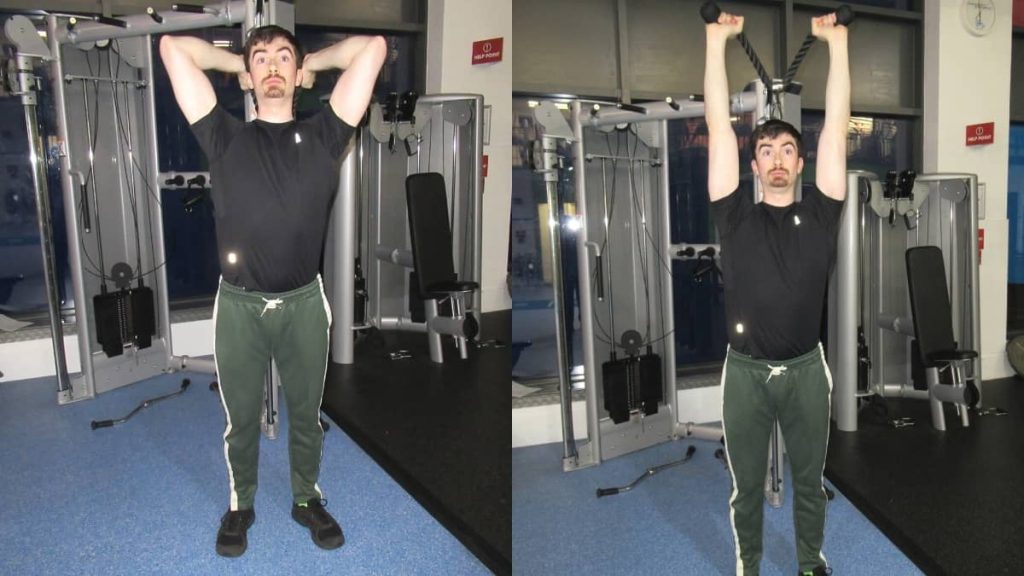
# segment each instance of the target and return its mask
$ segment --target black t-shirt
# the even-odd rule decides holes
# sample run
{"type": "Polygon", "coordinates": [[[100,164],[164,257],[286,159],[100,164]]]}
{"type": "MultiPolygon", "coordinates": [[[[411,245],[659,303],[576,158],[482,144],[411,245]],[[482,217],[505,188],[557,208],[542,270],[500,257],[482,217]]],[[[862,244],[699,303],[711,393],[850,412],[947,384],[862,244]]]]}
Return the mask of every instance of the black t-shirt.
{"type": "Polygon", "coordinates": [[[834,262],[839,224],[843,203],[826,196],[816,188],[804,194],[803,200],[782,208],[754,202],[751,194],[738,191],[711,203],[712,214],[720,235],[722,272],[725,289],[726,319],[730,346],[737,351],[759,359],[780,360],[796,357],[811,351],[820,341],[821,319],[829,273],[834,262]]]}
{"type": "Polygon", "coordinates": [[[217,105],[211,112],[190,126],[209,160],[221,273],[225,281],[247,289],[266,292],[285,292],[311,283],[318,273],[331,204],[338,185],[341,157],[355,129],[340,119],[329,105],[307,120],[273,123],[260,120],[244,122],[217,105]]]}

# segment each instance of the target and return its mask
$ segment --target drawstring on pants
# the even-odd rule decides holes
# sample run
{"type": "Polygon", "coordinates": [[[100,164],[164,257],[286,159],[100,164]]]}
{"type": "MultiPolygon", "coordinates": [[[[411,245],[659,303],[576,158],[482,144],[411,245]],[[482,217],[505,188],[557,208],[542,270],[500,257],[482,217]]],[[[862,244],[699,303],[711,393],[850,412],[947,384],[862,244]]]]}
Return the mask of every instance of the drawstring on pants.
{"type": "Polygon", "coordinates": [[[265,306],[261,313],[260,317],[263,317],[267,310],[274,310],[278,309],[279,305],[281,305],[285,302],[281,299],[271,299],[261,298],[265,302],[265,306]]]}
{"type": "Polygon", "coordinates": [[[785,375],[784,374],[788,367],[784,365],[777,366],[773,366],[769,364],[767,365],[770,370],[770,372],[765,382],[766,384],[770,381],[772,377],[785,375]]]}

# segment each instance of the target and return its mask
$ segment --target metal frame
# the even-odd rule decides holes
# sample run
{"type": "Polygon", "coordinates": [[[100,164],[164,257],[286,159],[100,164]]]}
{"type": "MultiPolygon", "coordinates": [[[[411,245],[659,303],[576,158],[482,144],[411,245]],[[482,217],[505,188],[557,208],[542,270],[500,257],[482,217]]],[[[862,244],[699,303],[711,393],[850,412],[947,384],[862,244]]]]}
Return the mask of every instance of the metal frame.
{"type": "MultiPolygon", "coordinates": [[[[165,262],[161,205],[149,197],[161,189],[157,149],[153,71],[152,34],[243,23],[243,35],[250,27],[272,22],[294,28],[294,5],[282,0],[226,0],[204,6],[202,13],[162,11],[116,18],[123,26],[93,21],[73,22],[68,15],[47,15],[47,45],[43,51],[35,44],[17,60],[28,76],[36,61],[48,61],[57,112],[61,183],[70,248],[69,253],[82,372],[72,377],[67,373],[55,274],[52,261],[52,234],[45,180],[41,165],[43,157],[34,110],[34,97],[26,96],[26,122],[31,139],[37,196],[42,198],[39,213],[58,387],[59,404],[94,398],[98,393],[124,386],[163,372],[187,370],[216,374],[215,361],[173,355],[172,350],[166,271],[159,263],[165,262]],[[122,181],[124,162],[135,189],[134,209],[138,215],[139,236],[148,235],[153,243],[134,251],[126,241],[117,253],[127,261],[146,262],[142,269],[152,270],[156,333],[149,349],[126,348],[122,355],[110,358],[94,348],[91,298],[97,291],[84,272],[83,257],[87,231],[78,229],[81,214],[75,177],[84,182],[84,170],[76,169],[78,120],[68,109],[70,84],[74,81],[91,82],[124,83],[146,93],[126,99],[128,157],[122,154],[121,130],[115,129],[115,168],[119,200],[128,182],[122,181]],[[125,67],[123,76],[113,80],[65,72],[67,57],[62,50],[73,47],[85,50],[115,39],[125,39],[128,46],[118,56],[125,67]],[[135,182],[137,172],[144,172],[144,182],[135,182]],[[142,157],[136,161],[134,147],[137,143],[142,157]],[[143,122],[131,125],[131,114],[143,122]]],[[[277,377],[274,365],[268,369],[263,428],[269,438],[277,436],[277,377]]],[[[111,245],[97,238],[95,247],[102,250],[111,245]]],[[[116,223],[117,214],[102,214],[116,223]]],[[[93,132],[87,116],[86,133],[93,132]]],[[[87,90],[82,92],[88,110],[87,90]]],[[[253,117],[251,105],[246,118],[253,117]]],[[[97,165],[90,157],[89,167],[97,165]]],[[[22,41],[21,50],[30,44],[22,41]]],[[[119,102],[114,90],[114,104],[119,102]]]]}
{"type": "MultiPolygon", "coordinates": [[[[671,272],[663,261],[675,257],[679,247],[671,245],[668,221],[652,222],[651,240],[660,256],[648,254],[647,286],[662,287],[657,297],[652,297],[651,308],[657,310],[658,322],[651,334],[665,335],[654,347],[661,359],[664,400],[658,413],[650,416],[633,414],[629,421],[615,425],[599,406],[601,389],[599,358],[611,350],[607,344],[598,351],[594,310],[606,305],[597,303],[597,291],[591,280],[596,270],[592,256],[602,256],[599,243],[591,240],[591,231],[605,226],[602,213],[591,214],[591,205],[588,164],[594,160],[604,162],[602,155],[588,153],[591,130],[608,130],[617,125],[633,124],[637,126],[635,139],[643,142],[646,166],[640,170],[649,183],[658,180],[657,190],[645,188],[645,205],[663,215],[669,214],[669,174],[663,148],[668,139],[667,119],[700,117],[704,114],[704,104],[697,99],[681,102],[666,101],[638,106],[620,106],[613,102],[573,100],[568,127],[560,116],[542,108],[537,112],[538,120],[545,128],[543,147],[543,168],[550,205],[562,205],[556,187],[558,163],[554,138],[568,139],[573,144],[576,208],[580,226],[576,233],[579,294],[586,402],[587,442],[577,446],[572,420],[570,371],[563,315],[558,311],[565,294],[561,279],[560,223],[555,217],[549,222],[556,293],[556,332],[559,354],[559,370],[563,434],[563,470],[571,471],[599,464],[605,459],[631,452],[680,436],[693,436],[716,440],[721,438],[721,428],[677,421],[678,403],[674,346],[671,334],[674,330],[671,272]]],[[[730,98],[733,113],[748,113],[758,109],[758,98],[755,92],[743,92],[730,98]]],[[[605,186],[607,176],[602,169],[598,176],[605,186]]],[[[628,245],[626,253],[631,255],[637,247],[628,245]]],[[[616,260],[622,262],[622,247],[616,260]]],[[[608,318],[616,317],[614,310],[608,318]]]]}
{"type": "MultiPolygon", "coordinates": [[[[929,390],[915,390],[911,384],[910,338],[914,335],[903,254],[910,247],[930,244],[940,246],[945,257],[955,333],[960,348],[978,350],[981,342],[979,287],[977,188],[977,176],[973,174],[943,173],[918,175],[915,182],[912,200],[901,200],[895,203],[882,199],[882,184],[874,174],[852,170],[848,175],[848,191],[841,229],[833,288],[836,298],[830,305],[832,332],[836,345],[830,352],[836,383],[833,393],[834,415],[839,431],[857,431],[858,399],[869,396],[917,398],[932,401],[932,424],[938,430],[946,430],[941,401],[950,401],[942,390],[929,386],[929,390]],[[862,321],[870,358],[866,390],[858,386],[857,330],[862,321]],[[900,217],[892,227],[885,221],[890,207],[900,216],[907,214],[917,224],[909,231],[900,217]],[[861,189],[870,191],[870,202],[866,201],[861,189]]],[[[980,357],[967,362],[969,368],[963,376],[980,388],[982,380],[980,357]]],[[[956,403],[963,425],[968,425],[967,411],[956,403]]],[[[931,385],[935,376],[926,375],[931,385]]]]}
{"type": "MultiPolygon", "coordinates": [[[[638,106],[577,100],[572,103],[571,138],[574,147],[577,214],[581,223],[577,236],[577,251],[586,406],[588,443],[577,447],[572,421],[572,403],[565,329],[560,307],[565,292],[560,276],[559,222],[553,219],[550,225],[552,260],[555,269],[556,331],[559,365],[558,371],[563,429],[563,470],[570,471],[599,464],[602,460],[648,447],[666,440],[689,436],[715,441],[722,440],[723,432],[719,425],[678,422],[679,411],[675,360],[672,288],[662,291],[657,304],[665,337],[658,351],[661,359],[667,411],[650,416],[634,412],[629,421],[615,424],[599,406],[600,376],[593,318],[595,290],[590,280],[594,272],[589,254],[596,244],[589,239],[588,229],[601,220],[600,215],[588,216],[588,177],[585,162],[597,157],[587,152],[586,128],[614,127],[629,123],[638,126],[636,131],[655,154],[668,140],[667,119],[703,117],[704,103],[696,99],[684,102],[667,101],[638,106]]],[[[783,500],[783,466],[784,442],[777,422],[771,434],[768,473],[765,480],[765,496],[771,507],[781,507],[783,500]]],[[[754,122],[769,116],[768,92],[761,81],[753,81],[744,91],[729,98],[732,114],[754,113],[754,122]]],[[[549,176],[556,168],[552,136],[544,136],[544,174],[550,204],[562,205],[557,196],[556,177],[549,176]]],[[[651,204],[658,203],[661,214],[669,214],[669,177],[667,160],[659,158],[658,174],[660,189],[652,195],[651,204]]],[[[656,230],[660,253],[674,259],[687,245],[670,245],[669,227],[666,221],[656,230]]],[[[784,92],[781,96],[782,112],[787,120],[800,125],[800,96],[784,92]]],[[[548,110],[536,114],[548,133],[566,136],[566,132],[548,110]]],[[[657,265],[663,286],[672,286],[671,272],[659,261],[657,265]]],[[[695,252],[711,246],[718,253],[720,247],[712,245],[693,245],[695,252]]],[[[755,183],[755,202],[761,199],[760,187],[755,183]]]]}
{"type": "MultiPolygon", "coordinates": [[[[425,302],[426,322],[414,322],[407,310],[408,295],[413,291],[406,269],[412,267],[405,198],[405,176],[418,172],[440,172],[449,188],[449,211],[453,240],[453,257],[460,280],[482,282],[483,115],[483,96],[471,94],[423,95],[416,100],[415,123],[406,121],[384,124],[381,104],[371,104],[369,128],[362,130],[357,157],[353,153],[346,163],[338,200],[334,207],[334,235],[329,242],[327,271],[340,287],[332,293],[334,308],[346,311],[333,328],[333,361],[347,365],[353,362],[354,332],[369,327],[427,333],[431,360],[441,362],[441,334],[455,335],[461,358],[468,358],[468,344],[436,315],[436,303],[425,302]],[[366,280],[367,301],[366,324],[356,325],[353,320],[354,285],[354,255],[358,254],[366,280]]],[[[469,297],[465,312],[474,312],[479,321],[480,303],[469,297]]]]}

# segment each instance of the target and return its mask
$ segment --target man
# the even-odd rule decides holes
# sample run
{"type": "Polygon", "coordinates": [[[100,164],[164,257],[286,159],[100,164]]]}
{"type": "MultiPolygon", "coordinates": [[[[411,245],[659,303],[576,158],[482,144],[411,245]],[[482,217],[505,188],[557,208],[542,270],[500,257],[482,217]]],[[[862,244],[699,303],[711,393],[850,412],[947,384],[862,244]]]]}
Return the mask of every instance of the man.
{"type": "Polygon", "coordinates": [[[726,41],[743,30],[743,17],[722,13],[717,22],[706,26],[705,106],[709,137],[709,167],[708,182],[712,213],[721,239],[729,347],[723,370],[723,427],[733,481],[730,516],[734,532],[738,575],[758,574],[762,550],[763,494],[770,434],[776,418],[780,423],[791,465],[796,545],[800,574],[814,575],[831,573],[821,552],[827,500],[822,478],[829,432],[831,378],[819,339],[827,279],[835,257],[837,233],[846,190],[846,135],[850,112],[850,87],[846,27],[835,24],[835,13],[812,20],[812,34],[829,45],[830,66],[826,89],[826,112],[817,150],[816,187],[797,203],[795,189],[805,161],[800,133],[786,122],[770,120],[751,134],[752,169],[763,191],[763,202],[755,204],[750,194],[740,192],[737,139],[731,125],[725,59],[726,41]]]}
{"type": "Polygon", "coordinates": [[[329,550],[344,544],[342,529],[324,507],[323,495],[317,485],[324,435],[319,416],[327,362],[331,316],[318,272],[330,205],[336,189],[341,157],[366,109],[388,48],[382,37],[352,37],[307,56],[292,34],[276,25],[252,29],[239,56],[196,38],[163,36],[159,49],[179,106],[209,160],[222,276],[214,309],[215,359],[226,422],[224,438],[231,499],[217,535],[216,551],[223,556],[238,557],[247,549],[247,530],[255,520],[253,505],[257,483],[261,406],[267,365],[272,356],[279,370],[289,416],[289,449],[293,497],[292,518],[310,531],[315,544],[329,550]],[[258,117],[249,124],[228,114],[218,104],[206,70],[237,74],[242,88],[253,93],[258,117]],[[326,107],[308,120],[294,121],[295,88],[312,86],[316,72],[333,68],[343,69],[326,107]]]}

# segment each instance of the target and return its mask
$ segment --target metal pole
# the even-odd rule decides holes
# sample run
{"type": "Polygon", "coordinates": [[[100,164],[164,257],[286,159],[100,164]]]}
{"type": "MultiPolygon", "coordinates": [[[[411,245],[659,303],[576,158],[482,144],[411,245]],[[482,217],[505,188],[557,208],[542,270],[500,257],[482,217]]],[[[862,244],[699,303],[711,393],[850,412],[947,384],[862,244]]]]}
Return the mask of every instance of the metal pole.
{"type": "Polygon", "coordinates": [[[356,237],[356,201],[358,181],[358,172],[357,168],[358,154],[353,150],[344,159],[341,168],[341,179],[337,201],[334,243],[337,247],[336,265],[338,270],[332,289],[334,296],[333,300],[337,305],[338,326],[335,330],[334,361],[341,364],[352,364],[354,360],[354,326],[356,237]]]}
{"type": "Polygon", "coordinates": [[[669,396],[665,401],[671,408],[673,424],[677,423],[678,413],[678,394],[676,388],[676,355],[674,329],[674,316],[673,281],[670,256],[671,234],[669,222],[671,212],[670,199],[669,164],[667,156],[668,128],[667,121],[659,121],[659,140],[663,145],[664,154],[657,168],[660,172],[658,196],[659,212],[660,251],[666,261],[664,267],[659,263],[661,282],[661,325],[665,338],[662,344],[665,390],[669,396]]]}
{"type": "MultiPolygon", "coordinates": [[[[149,149],[147,156],[149,164],[148,187],[157,195],[156,204],[153,209],[157,215],[151,221],[153,233],[159,240],[153,247],[152,259],[156,268],[154,286],[159,287],[155,292],[158,318],[157,331],[164,341],[169,367],[173,364],[172,328],[169,313],[169,297],[167,285],[167,266],[157,266],[157,263],[166,263],[162,207],[159,196],[161,190],[157,136],[155,94],[152,42],[150,36],[144,39],[144,55],[146,64],[144,72],[145,83],[148,88],[145,95],[144,104],[146,108],[145,121],[146,138],[149,149]]],[[[215,374],[216,370],[214,363],[209,361],[190,369],[215,374]]]]}
{"type": "Polygon", "coordinates": [[[860,256],[860,241],[858,237],[858,229],[860,204],[859,179],[869,177],[870,173],[859,171],[848,171],[846,199],[840,225],[835,276],[837,326],[834,359],[835,387],[834,391],[835,419],[839,430],[852,432],[857,430],[858,343],[857,338],[859,319],[858,309],[860,286],[858,279],[860,256]]]}
{"type": "Polygon", "coordinates": [[[229,25],[242,22],[246,14],[247,0],[226,0],[219,3],[207,5],[205,13],[194,13],[171,11],[163,11],[156,13],[163,19],[162,23],[157,23],[149,14],[141,14],[119,17],[126,25],[122,27],[95,22],[82,22],[71,28],[64,26],[51,30],[59,43],[84,43],[93,41],[146,35],[229,25]]]}
{"type": "Polygon", "coordinates": [[[574,135],[574,156],[577,162],[575,171],[577,212],[580,222],[580,226],[577,232],[577,249],[580,317],[581,325],[581,339],[584,358],[584,372],[586,387],[586,416],[589,441],[589,461],[581,464],[592,465],[601,462],[601,435],[598,411],[597,382],[597,364],[595,360],[591,276],[591,267],[586,245],[588,241],[589,221],[587,210],[586,172],[584,163],[585,153],[583,138],[583,127],[581,123],[582,105],[580,101],[574,101],[572,111],[572,124],[574,135]]]}
{"type": "Polygon", "coordinates": [[[35,80],[33,68],[36,59],[18,54],[16,59],[18,75],[18,84],[24,109],[24,117],[29,146],[33,180],[37,209],[37,222],[40,235],[46,292],[49,308],[49,316],[54,358],[58,383],[58,393],[70,391],[70,382],[67,370],[60,311],[60,306],[53,241],[52,218],[45,166],[45,155],[37,124],[37,102],[34,90],[35,80]]]}
{"type": "MultiPolygon", "coordinates": [[[[50,75],[56,113],[58,137],[64,145],[60,159],[61,184],[65,213],[65,226],[67,235],[69,267],[73,286],[81,372],[85,388],[80,398],[74,398],[75,391],[68,387],[58,389],[58,402],[62,404],[94,395],[93,359],[90,346],[90,342],[92,331],[88,308],[83,272],[81,247],[82,241],[77,223],[79,213],[71,177],[72,169],[68,117],[68,113],[65,101],[65,83],[63,79],[63,64],[60,54],[61,47],[57,37],[57,17],[52,15],[47,18],[49,47],[53,58],[50,67],[50,75]]],[[[101,223],[96,222],[97,230],[101,223]]],[[[94,190],[94,207],[96,198],[94,190]]]]}
{"type": "Polygon", "coordinates": [[[578,455],[576,448],[572,415],[572,396],[570,370],[571,359],[567,358],[567,339],[564,314],[565,290],[562,270],[561,245],[560,198],[557,190],[559,175],[557,157],[557,139],[545,135],[542,140],[544,164],[544,176],[549,212],[549,221],[547,225],[551,238],[552,270],[554,293],[554,306],[556,333],[557,365],[560,397],[562,406],[563,459],[576,459],[578,455]]]}
{"type": "MultiPolygon", "coordinates": [[[[473,279],[482,285],[483,281],[482,259],[483,249],[483,194],[485,189],[483,167],[483,123],[484,101],[482,96],[474,95],[474,141],[475,146],[471,170],[472,182],[471,194],[473,213],[473,279]]],[[[483,298],[473,299],[471,304],[466,305],[468,310],[478,310],[477,321],[483,326],[482,310],[483,298]]]]}

